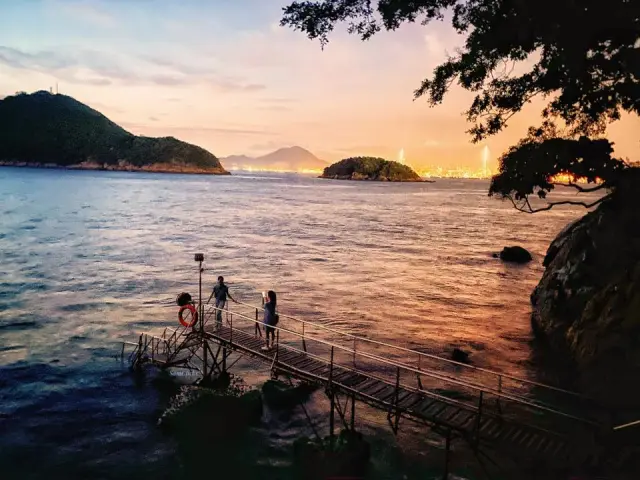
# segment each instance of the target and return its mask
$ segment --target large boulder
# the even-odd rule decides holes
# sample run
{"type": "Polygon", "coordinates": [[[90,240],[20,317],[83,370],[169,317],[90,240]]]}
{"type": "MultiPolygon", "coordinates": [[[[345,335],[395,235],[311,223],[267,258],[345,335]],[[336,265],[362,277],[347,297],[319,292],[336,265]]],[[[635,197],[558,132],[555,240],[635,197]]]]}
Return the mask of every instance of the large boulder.
{"type": "Polygon", "coordinates": [[[523,264],[530,262],[532,258],[531,254],[527,250],[522,247],[518,246],[512,246],[510,247],[504,247],[502,251],[498,255],[500,259],[506,262],[510,262],[514,263],[523,264]]]}
{"type": "Polygon", "coordinates": [[[565,228],[550,245],[543,263],[546,269],[539,284],[531,295],[533,309],[532,324],[535,333],[556,350],[568,353],[578,370],[581,383],[588,393],[606,404],[618,406],[640,406],[640,286],[640,212],[631,203],[606,203],[565,228]]]}

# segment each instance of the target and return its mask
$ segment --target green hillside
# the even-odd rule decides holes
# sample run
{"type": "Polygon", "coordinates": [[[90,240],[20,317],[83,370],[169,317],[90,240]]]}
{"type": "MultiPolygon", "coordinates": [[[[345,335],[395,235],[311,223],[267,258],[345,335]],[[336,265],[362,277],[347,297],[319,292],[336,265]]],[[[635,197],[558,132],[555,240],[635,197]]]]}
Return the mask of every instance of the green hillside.
{"type": "Polygon", "coordinates": [[[136,136],[125,130],[100,113],[68,96],[51,94],[45,90],[31,94],[22,93],[0,100],[0,163],[5,164],[52,164],[65,167],[86,163],[92,164],[96,167],[119,169],[141,169],[163,171],[191,171],[201,173],[227,173],[216,157],[204,149],[178,140],[172,137],[156,138],[136,136]]]}

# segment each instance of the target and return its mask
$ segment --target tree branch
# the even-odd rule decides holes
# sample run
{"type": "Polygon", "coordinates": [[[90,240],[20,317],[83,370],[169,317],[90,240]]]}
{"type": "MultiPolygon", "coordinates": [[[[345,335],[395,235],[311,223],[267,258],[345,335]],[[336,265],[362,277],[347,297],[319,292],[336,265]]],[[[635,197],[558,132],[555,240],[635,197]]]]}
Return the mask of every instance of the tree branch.
{"type": "Polygon", "coordinates": [[[597,191],[608,187],[607,183],[603,183],[597,186],[588,188],[581,187],[578,185],[572,182],[568,183],[559,183],[554,182],[553,185],[556,186],[572,187],[582,193],[588,193],[597,191]]]}
{"type": "Polygon", "coordinates": [[[512,203],[515,208],[521,212],[533,214],[538,212],[551,210],[553,207],[561,205],[568,205],[581,206],[588,209],[597,205],[610,198],[613,194],[611,193],[593,202],[588,204],[584,202],[576,201],[570,201],[550,202],[544,207],[534,209],[527,198],[525,198],[521,205],[518,205],[514,199],[510,196],[506,196],[512,203]]]}

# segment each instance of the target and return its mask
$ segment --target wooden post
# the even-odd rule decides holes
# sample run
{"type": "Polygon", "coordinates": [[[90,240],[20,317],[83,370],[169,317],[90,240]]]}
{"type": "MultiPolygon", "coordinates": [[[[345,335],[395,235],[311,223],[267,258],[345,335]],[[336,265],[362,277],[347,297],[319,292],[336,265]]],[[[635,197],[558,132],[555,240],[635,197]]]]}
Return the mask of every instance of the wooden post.
{"type": "Polygon", "coordinates": [[[356,341],[357,337],[355,335],[353,338],[353,365],[355,369],[356,363],[356,341]]]}
{"type": "Polygon", "coordinates": [[[233,342],[233,313],[229,314],[228,312],[228,320],[230,324],[230,343],[232,346],[233,342]]]}
{"type": "Polygon", "coordinates": [[[477,417],[475,429],[475,446],[474,448],[476,453],[479,445],[480,431],[480,427],[482,411],[483,403],[483,391],[480,391],[480,393],[478,409],[477,417]]]}
{"type": "Polygon", "coordinates": [[[329,392],[330,400],[330,444],[333,449],[334,441],[334,418],[335,400],[333,391],[332,388],[329,392]]]}
{"type": "Polygon", "coordinates": [[[351,399],[352,401],[352,405],[350,422],[351,430],[354,431],[355,429],[355,403],[356,399],[355,398],[355,394],[353,394],[351,399]]]}
{"type": "Polygon", "coordinates": [[[328,380],[329,388],[333,387],[332,386],[333,365],[334,361],[334,348],[332,345],[331,349],[330,364],[329,376],[328,380]]]}
{"type": "Polygon", "coordinates": [[[397,372],[396,383],[394,403],[396,410],[395,414],[396,412],[394,427],[395,432],[397,435],[398,427],[399,423],[400,413],[398,405],[399,401],[399,397],[400,375],[400,367],[397,367],[397,372]]]}
{"type": "Polygon", "coordinates": [[[121,362],[122,362],[124,358],[125,343],[124,341],[122,345],[121,358],[121,362]]]}
{"type": "Polygon", "coordinates": [[[204,324],[205,320],[204,315],[204,307],[202,301],[202,260],[199,260],[199,298],[198,302],[199,304],[200,326],[200,334],[202,343],[203,355],[203,380],[206,381],[207,377],[208,364],[207,357],[207,343],[205,335],[204,324]]]}
{"type": "Polygon", "coordinates": [[[303,321],[302,326],[302,344],[304,352],[306,353],[307,351],[305,336],[305,326],[306,322],[303,321]]]}
{"type": "Polygon", "coordinates": [[[208,364],[207,341],[205,337],[203,335],[202,339],[203,345],[203,380],[207,379],[208,374],[207,369],[208,371],[208,364]]]}
{"type": "Polygon", "coordinates": [[[223,348],[222,357],[222,371],[225,372],[226,372],[226,365],[227,349],[225,348],[223,348]]]}
{"type": "MultiPolygon", "coordinates": [[[[502,392],[502,375],[499,375],[498,378],[498,393],[501,394],[502,392]]],[[[499,414],[502,414],[501,399],[501,398],[499,395],[497,398],[497,405],[499,414]]]]}
{"type": "Polygon", "coordinates": [[[334,394],[332,386],[333,368],[334,358],[334,348],[332,345],[331,349],[330,366],[328,384],[329,382],[329,388],[328,388],[330,400],[330,442],[332,448],[334,444],[334,415],[335,401],[334,394]]]}
{"type": "Polygon", "coordinates": [[[446,440],[445,459],[443,476],[443,480],[448,480],[449,474],[448,476],[449,462],[450,457],[451,439],[451,430],[447,430],[446,440]]]}
{"type": "Polygon", "coordinates": [[[256,323],[254,325],[254,333],[257,337],[259,331],[258,320],[259,312],[257,307],[255,310],[255,319],[256,323]]]}

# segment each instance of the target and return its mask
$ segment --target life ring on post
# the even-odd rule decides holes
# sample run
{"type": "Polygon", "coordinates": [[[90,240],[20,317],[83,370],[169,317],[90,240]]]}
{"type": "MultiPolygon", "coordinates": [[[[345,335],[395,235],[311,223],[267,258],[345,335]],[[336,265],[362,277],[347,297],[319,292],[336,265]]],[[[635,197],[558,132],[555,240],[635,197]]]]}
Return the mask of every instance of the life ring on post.
{"type": "Polygon", "coordinates": [[[198,314],[195,306],[191,304],[186,304],[181,307],[178,315],[180,323],[185,327],[191,327],[195,325],[198,319],[198,314]],[[190,323],[185,320],[183,316],[185,310],[191,312],[192,321],[190,323]]]}

